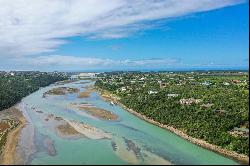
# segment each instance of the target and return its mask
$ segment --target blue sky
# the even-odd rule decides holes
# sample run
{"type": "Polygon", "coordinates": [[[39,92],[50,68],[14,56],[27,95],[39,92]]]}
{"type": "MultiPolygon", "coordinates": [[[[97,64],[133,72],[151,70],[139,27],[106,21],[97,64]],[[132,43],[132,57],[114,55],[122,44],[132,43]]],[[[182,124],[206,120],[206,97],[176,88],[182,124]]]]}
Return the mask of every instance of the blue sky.
{"type": "MultiPolygon", "coordinates": [[[[145,18],[129,23],[123,24],[128,20],[128,16],[124,17],[124,22],[120,21],[118,26],[113,26],[92,30],[100,25],[93,21],[96,25],[92,27],[86,24],[90,29],[77,31],[72,34],[52,37],[48,39],[46,37],[46,42],[52,43],[52,46],[45,44],[47,47],[35,45],[32,53],[26,50],[22,47],[19,52],[9,53],[6,48],[2,49],[0,44],[0,54],[3,54],[4,60],[1,65],[0,70],[98,70],[122,70],[145,69],[172,69],[176,70],[181,69],[248,69],[249,37],[249,15],[249,5],[248,1],[242,1],[238,4],[239,1],[231,1],[224,4],[216,4],[208,9],[201,9],[206,11],[199,12],[200,8],[203,4],[200,5],[192,11],[187,10],[185,14],[167,15],[168,14],[157,16],[152,19],[145,18]],[[215,5],[224,5],[219,7],[215,5]]],[[[114,16],[102,23],[102,25],[107,23],[120,18],[114,16]]],[[[134,7],[143,14],[144,10],[134,7]]],[[[167,11],[164,8],[156,10],[167,11]]],[[[75,25],[69,28],[76,29],[75,25]]],[[[15,46],[8,46],[15,49],[15,46]]],[[[20,43],[17,48],[21,47],[20,43]]],[[[153,3],[148,5],[154,5],[153,3]]]]}

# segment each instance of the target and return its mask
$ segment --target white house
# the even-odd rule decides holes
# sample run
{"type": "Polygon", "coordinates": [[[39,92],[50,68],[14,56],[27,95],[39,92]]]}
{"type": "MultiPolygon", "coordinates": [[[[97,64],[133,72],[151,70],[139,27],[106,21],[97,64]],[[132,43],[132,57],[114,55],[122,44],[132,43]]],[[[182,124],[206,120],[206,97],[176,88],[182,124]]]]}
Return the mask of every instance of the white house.
{"type": "Polygon", "coordinates": [[[157,94],[159,92],[155,91],[150,91],[152,90],[148,91],[148,94],[157,94]]]}

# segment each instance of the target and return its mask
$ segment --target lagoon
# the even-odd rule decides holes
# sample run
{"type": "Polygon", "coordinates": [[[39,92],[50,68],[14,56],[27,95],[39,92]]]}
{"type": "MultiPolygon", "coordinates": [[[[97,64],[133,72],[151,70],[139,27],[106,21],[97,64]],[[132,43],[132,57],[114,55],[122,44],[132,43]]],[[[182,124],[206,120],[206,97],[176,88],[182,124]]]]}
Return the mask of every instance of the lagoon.
{"type": "Polygon", "coordinates": [[[53,84],[47,87],[41,89],[24,98],[18,106],[26,118],[28,123],[22,131],[17,148],[17,159],[16,163],[29,164],[238,164],[235,161],[216,153],[193,144],[171,132],[144,121],[133,115],[117,105],[112,105],[108,102],[104,101],[97,92],[91,92],[90,96],[86,98],[78,98],[78,93],[67,94],[63,95],[49,95],[43,98],[43,93],[56,87],[72,87],[80,89],[80,92],[85,91],[87,86],[93,85],[95,83],[88,80],[84,80],[88,83],[82,84],[79,83],[84,81],[69,83],[62,85],[53,84]],[[86,124],[111,136],[106,138],[96,139],[88,137],[88,134],[75,137],[64,137],[57,132],[57,127],[60,122],[52,119],[48,119],[49,114],[67,120],[86,124]],[[69,107],[73,103],[88,103],[95,106],[109,111],[118,116],[118,120],[110,121],[96,118],[85,112],[69,107]]]}

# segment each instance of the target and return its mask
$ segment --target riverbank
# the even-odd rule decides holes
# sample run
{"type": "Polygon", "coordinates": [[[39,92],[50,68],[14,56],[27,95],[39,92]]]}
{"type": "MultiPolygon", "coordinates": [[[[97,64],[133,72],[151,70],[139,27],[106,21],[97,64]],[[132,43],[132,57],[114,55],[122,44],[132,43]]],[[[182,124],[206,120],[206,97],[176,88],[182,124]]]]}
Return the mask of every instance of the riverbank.
{"type": "Polygon", "coordinates": [[[216,145],[211,144],[207,142],[206,141],[191,137],[182,131],[175,128],[171,126],[165,125],[151,119],[150,119],[144,115],[141,114],[129,108],[128,108],[120,102],[120,98],[109,92],[101,89],[100,88],[96,88],[96,90],[105,101],[113,102],[117,104],[129,112],[143,120],[160,127],[164,129],[166,129],[187,140],[192,143],[198,145],[202,147],[220,154],[238,161],[242,164],[249,164],[249,157],[245,155],[236,153],[236,152],[225,149],[222,148],[216,145]]]}
{"type": "Polygon", "coordinates": [[[26,120],[21,111],[16,108],[16,106],[13,106],[0,112],[1,117],[0,121],[2,119],[9,119],[14,120],[18,122],[18,125],[10,130],[11,131],[8,131],[6,140],[3,147],[2,147],[1,151],[0,164],[4,165],[8,165],[15,164],[15,160],[16,148],[20,134],[20,133],[22,129],[25,125],[26,124],[26,120]]]}

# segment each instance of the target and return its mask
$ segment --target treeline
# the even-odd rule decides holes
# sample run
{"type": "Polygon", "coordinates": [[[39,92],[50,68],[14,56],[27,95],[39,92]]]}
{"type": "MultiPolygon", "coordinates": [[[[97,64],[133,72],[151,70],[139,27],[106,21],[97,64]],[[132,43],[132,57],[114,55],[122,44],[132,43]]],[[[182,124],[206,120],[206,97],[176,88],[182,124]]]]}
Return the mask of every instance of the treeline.
{"type": "MultiPolygon", "coordinates": [[[[169,82],[176,80],[180,75],[176,75],[173,80],[169,80],[168,78],[161,75],[161,79],[165,80],[171,84],[164,88],[160,88],[158,83],[151,80],[157,75],[150,76],[144,83],[137,83],[131,84],[128,78],[129,74],[117,78],[113,77],[110,75],[98,80],[95,85],[110,92],[119,96],[123,104],[129,108],[163,124],[170,125],[185,132],[189,135],[196,138],[202,139],[208,142],[239,153],[249,155],[249,137],[236,137],[228,133],[235,128],[233,127],[240,127],[249,128],[249,93],[248,86],[241,86],[233,85],[227,86],[221,85],[221,82],[228,81],[231,77],[212,76],[208,77],[201,76],[190,83],[179,85],[169,82]],[[202,99],[202,102],[198,104],[184,105],[180,104],[180,99],[186,99],[188,98],[202,99]],[[214,80],[215,83],[209,86],[201,85],[198,81],[207,81],[214,80]],[[148,90],[154,90],[158,92],[157,94],[148,94],[148,90]],[[176,97],[169,97],[168,94],[172,94],[174,93],[179,95],[176,97]],[[126,87],[127,90],[122,92],[118,90],[122,87],[126,87]],[[208,103],[213,105],[209,107],[201,106],[208,103]],[[113,78],[113,82],[108,82],[106,78],[109,78],[113,78]]],[[[247,78],[240,76],[236,79],[247,79],[247,78]]]]}
{"type": "Polygon", "coordinates": [[[21,74],[19,73],[14,75],[6,74],[7,73],[0,74],[0,111],[4,109],[8,108],[12,106],[18,102],[24,97],[39,89],[41,87],[47,86],[55,82],[67,79],[68,78],[66,75],[58,73],[35,72],[22,72],[21,74]]]}

